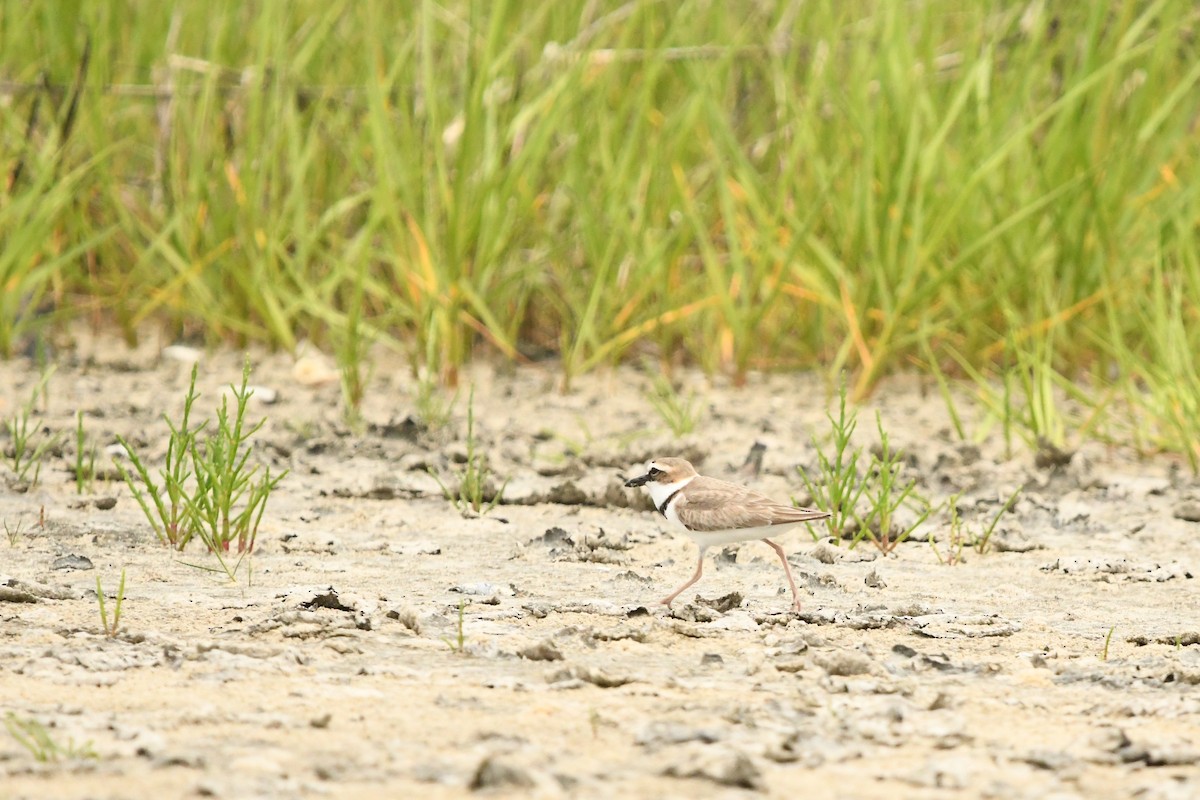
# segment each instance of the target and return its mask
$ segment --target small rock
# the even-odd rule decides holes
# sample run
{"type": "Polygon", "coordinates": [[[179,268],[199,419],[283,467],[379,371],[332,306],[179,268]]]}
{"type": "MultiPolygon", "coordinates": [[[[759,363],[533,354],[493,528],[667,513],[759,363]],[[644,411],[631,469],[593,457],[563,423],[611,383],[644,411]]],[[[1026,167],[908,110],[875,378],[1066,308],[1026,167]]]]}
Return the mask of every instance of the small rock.
{"type": "Polygon", "coordinates": [[[160,355],[165,358],[187,364],[192,364],[197,363],[203,356],[203,352],[195,348],[184,345],[170,345],[163,348],[160,355]]]}
{"type": "Polygon", "coordinates": [[[40,600],[31,593],[4,585],[0,585],[0,602],[25,603],[36,603],[40,600]]]}
{"type": "Polygon", "coordinates": [[[1044,548],[1044,546],[1032,540],[1026,533],[1021,523],[1014,519],[998,523],[989,540],[990,545],[998,552],[1014,552],[1021,553],[1044,548]]]}
{"type": "Polygon", "coordinates": [[[529,772],[523,768],[514,764],[508,763],[495,756],[487,756],[478,766],[468,787],[473,791],[477,791],[491,788],[531,788],[536,784],[529,772]]]}
{"type": "Polygon", "coordinates": [[[1035,457],[1035,465],[1040,469],[1059,467],[1069,464],[1074,454],[1074,450],[1066,450],[1052,443],[1043,437],[1038,437],[1037,450],[1035,457]]]}
{"type": "Polygon", "coordinates": [[[833,564],[841,557],[842,552],[839,548],[831,546],[825,542],[820,542],[807,554],[821,563],[828,564],[833,564]]]}
{"type": "Polygon", "coordinates": [[[275,404],[279,398],[279,393],[274,389],[268,387],[255,385],[248,385],[247,389],[255,401],[267,405],[275,404]]]}
{"type": "Polygon", "coordinates": [[[556,684],[577,680],[585,681],[601,688],[615,688],[634,681],[634,678],[622,675],[612,675],[600,669],[586,666],[572,666],[553,671],[547,677],[547,683],[556,684]]]}
{"type": "Polygon", "coordinates": [[[723,657],[717,653],[704,653],[701,658],[700,665],[714,665],[723,663],[723,657]]]}
{"type": "Polygon", "coordinates": [[[568,480],[551,488],[546,497],[546,502],[567,505],[585,505],[588,501],[588,495],[573,481],[568,480]]]}
{"type": "Polygon", "coordinates": [[[94,565],[87,557],[74,554],[69,554],[55,559],[52,563],[51,569],[56,570],[75,570],[84,571],[94,569],[94,565]]]}
{"type": "Polygon", "coordinates": [[[870,673],[872,664],[869,659],[858,653],[843,650],[825,653],[818,653],[813,656],[813,663],[825,670],[828,675],[843,677],[870,673]]]}
{"type": "Polygon", "coordinates": [[[560,650],[557,648],[553,642],[548,639],[528,646],[519,651],[519,655],[527,660],[536,661],[561,661],[564,657],[560,650]]]}
{"type": "Polygon", "coordinates": [[[676,722],[664,721],[657,721],[649,724],[636,735],[635,742],[639,745],[654,748],[691,742],[700,742],[708,744],[720,741],[722,737],[719,731],[711,729],[695,727],[676,722]]]}
{"type": "Polygon", "coordinates": [[[709,780],[719,785],[741,788],[757,791],[764,791],[766,787],[760,771],[749,757],[742,753],[709,746],[693,751],[676,763],[669,765],[662,774],[673,777],[709,780]]]}
{"type": "Polygon", "coordinates": [[[744,599],[741,593],[734,591],[723,596],[712,600],[697,596],[696,602],[723,614],[741,606],[744,599]]]}
{"type": "Polygon", "coordinates": [[[538,544],[546,546],[552,546],[561,545],[569,547],[574,547],[575,543],[571,535],[565,529],[556,526],[548,529],[540,536],[529,541],[530,545],[538,544]]]}
{"type": "Polygon", "coordinates": [[[1184,499],[1175,505],[1173,512],[1173,516],[1178,519],[1191,522],[1200,522],[1200,500],[1192,499],[1184,499]]]}
{"type": "Polygon", "coordinates": [[[510,584],[496,584],[488,582],[480,582],[468,584],[461,584],[451,587],[450,591],[473,596],[484,596],[488,597],[499,596],[511,597],[515,596],[515,588],[510,584]]]}
{"type": "Polygon", "coordinates": [[[327,729],[332,719],[331,713],[327,712],[310,720],[310,726],[317,729],[327,729]]]}
{"type": "Polygon", "coordinates": [[[887,584],[879,575],[876,569],[873,568],[864,578],[864,583],[868,588],[882,589],[887,588],[887,584]]]}
{"type": "Polygon", "coordinates": [[[387,618],[396,620],[413,633],[420,635],[422,628],[417,614],[413,609],[405,607],[389,609],[386,613],[387,618]]]}
{"type": "Polygon", "coordinates": [[[116,497],[98,497],[93,502],[96,508],[102,510],[110,510],[115,507],[117,501],[116,497]]]}

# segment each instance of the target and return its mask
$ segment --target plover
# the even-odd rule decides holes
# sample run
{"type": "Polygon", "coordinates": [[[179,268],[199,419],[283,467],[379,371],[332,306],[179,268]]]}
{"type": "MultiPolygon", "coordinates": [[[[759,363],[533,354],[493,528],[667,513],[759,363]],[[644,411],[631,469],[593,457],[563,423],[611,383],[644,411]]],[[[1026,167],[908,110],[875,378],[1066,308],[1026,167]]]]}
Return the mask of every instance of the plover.
{"type": "Polygon", "coordinates": [[[646,487],[659,513],[665,518],[683,528],[699,547],[699,558],[693,577],[660,602],[669,607],[677,596],[700,579],[706,550],[711,546],[760,539],[774,550],[783,565],[793,595],[796,611],[801,608],[798,592],[782,547],[767,537],[803,523],[830,517],[828,512],[780,503],[757,491],[732,483],[698,474],[693,465],[683,458],[657,458],[648,463],[646,473],[625,482],[626,487],[646,487]]]}

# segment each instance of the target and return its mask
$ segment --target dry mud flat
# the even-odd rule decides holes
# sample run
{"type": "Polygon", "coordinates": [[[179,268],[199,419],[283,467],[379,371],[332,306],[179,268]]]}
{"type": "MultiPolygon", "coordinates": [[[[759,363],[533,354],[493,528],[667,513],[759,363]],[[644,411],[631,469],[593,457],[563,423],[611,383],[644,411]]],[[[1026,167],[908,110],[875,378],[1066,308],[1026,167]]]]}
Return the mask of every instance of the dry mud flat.
{"type": "MultiPolygon", "coordinates": [[[[1064,465],[1038,468],[1026,452],[1004,460],[998,440],[970,446],[952,439],[940,400],[899,379],[874,398],[894,441],[910,452],[924,492],[938,500],[961,490],[963,514],[972,525],[988,520],[1017,485],[1027,487],[988,554],[944,567],[926,542],[907,542],[891,557],[814,542],[801,530],[782,539],[807,600],[795,616],[775,555],[759,542],[728,548],[709,560],[705,578],[669,612],[655,602],[692,572],[695,549],[621,485],[619,476],[650,455],[690,455],[710,474],[732,478],[755,440],[766,445],[763,473],[752,484],[780,498],[804,494],[794,468],[816,463],[810,434],[825,429],[822,386],[808,377],[769,376],[740,391],[705,388],[702,433],[674,444],[644,397],[645,377],[624,370],[583,380],[572,394],[555,393],[553,372],[473,373],[478,434],[497,474],[510,478],[505,503],[483,518],[464,518],[443,500],[426,467],[449,471],[463,450],[465,399],[446,433],[423,431],[409,419],[415,388],[400,366],[377,365],[362,435],[351,435],[339,418],[337,385],[305,386],[288,357],[262,356],[251,381],[279,396],[252,409],[269,420],[256,441],[263,460],[292,471],[271,499],[249,581],[234,586],[190,565],[212,563],[196,546],[176,556],[158,545],[126,486],[99,482],[94,495],[76,496],[67,453],[47,460],[39,486],[0,488],[0,516],[21,535],[0,540],[0,700],[6,713],[42,724],[60,746],[88,747],[94,756],[43,763],[0,729],[0,797],[453,797],[466,795],[568,797],[1196,797],[1200,789],[1200,622],[1196,617],[1200,484],[1167,460],[1144,462],[1089,444],[1064,465]],[[101,635],[95,576],[112,592],[123,567],[128,581],[120,636],[101,635]],[[456,652],[461,604],[463,653],[456,652]]],[[[89,435],[104,447],[121,433],[161,460],[168,432],[160,414],[178,415],[189,367],[151,353],[93,346],[60,358],[44,419],[53,430],[73,431],[75,409],[84,409],[89,435]]],[[[224,386],[240,375],[237,355],[204,359],[197,413],[210,415],[224,386]]],[[[38,378],[26,363],[0,364],[2,415],[9,418],[38,378]]],[[[873,406],[859,415],[863,445],[871,442],[873,406]]],[[[922,531],[945,535],[944,520],[934,519],[922,531]]]]}

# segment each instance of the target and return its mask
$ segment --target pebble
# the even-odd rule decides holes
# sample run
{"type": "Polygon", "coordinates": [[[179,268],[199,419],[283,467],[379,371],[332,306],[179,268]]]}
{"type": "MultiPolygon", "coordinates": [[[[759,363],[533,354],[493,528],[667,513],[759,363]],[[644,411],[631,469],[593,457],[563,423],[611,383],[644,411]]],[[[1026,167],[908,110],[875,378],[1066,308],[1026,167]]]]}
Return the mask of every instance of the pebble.
{"type": "Polygon", "coordinates": [[[672,777],[707,780],[719,785],[747,789],[755,791],[765,791],[766,785],[760,770],[748,756],[743,753],[723,747],[708,745],[691,749],[665,768],[663,774],[672,777]]]}
{"type": "Polygon", "coordinates": [[[470,782],[469,787],[472,791],[497,788],[510,788],[525,789],[532,788],[535,784],[533,777],[526,769],[496,756],[488,756],[480,762],[470,782]]]}
{"type": "Polygon", "coordinates": [[[546,639],[521,649],[518,653],[522,658],[533,661],[561,661],[564,657],[562,653],[552,641],[546,639]]]}
{"type": "Polygon", "coordinates": [[[51,569],[56,570],[76,570],[83,571],[95,569],[92,561],[87,557],[75,554],[68,554],[57,558],[52,562],[51,569]]]}
{"type": "Polygon", "coordinates": [[[1185,499],[1176,504],[1173,510],[1173,516],[1178,519],[1190,522],[1200,522],[1200,500],[1192,499],[1185,499]]]}

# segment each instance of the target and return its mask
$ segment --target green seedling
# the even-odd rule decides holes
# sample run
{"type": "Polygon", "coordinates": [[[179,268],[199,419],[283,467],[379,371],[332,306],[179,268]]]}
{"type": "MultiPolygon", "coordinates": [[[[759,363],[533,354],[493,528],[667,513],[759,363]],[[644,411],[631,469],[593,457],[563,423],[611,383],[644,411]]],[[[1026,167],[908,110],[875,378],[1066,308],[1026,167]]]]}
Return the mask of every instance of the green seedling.
{"type": "Polygon", "coordinates": [[[234,582],[244,558],[251,553],[269,496],[288,472],[272,476],[270,468],[249,464],[254,449],[249,440],[266,422],[265,418],[252,426],[246,423],[247,404],[253,392],[248,385],[251,368],[248,357],[244,364],[241,385],[230,387],[235,403],[231,414],[228,398],[223,398],[213,426],[208,419],[196,427],[191,425],[191,410],[198,395],[195,390],[197,367],[193,366],[181,422],[177,425],[165,418],[171,431],[165,468],[160,471],[161,484],[154,479],[131,445],[119,438],[141,483],[118,462],[119,469],[160,540],[181,551],[193,537],[198,537],[218,560],[218,569],[189,564],[196,568],[222,573],[234,582]],[[231,561],[226,556],[236,543],[237,560],[231,561]]]}
{"type": "Polygon", "coordinates": [[[236,541],[236,553],[243,554],[253,551],[256,536],[269,496],[288,472],[272,477],[269,466],[259,475],[259,465],[248,466],[254,449],[249,440],[266,422],[265,418],[248,428],[246,421],[247,404],[253,392],[248,386],[251,368],[249,358],[244,363],[241,386],[230,386],[235,402],[232,419],[227,398],[223,397],[217,413],[216,425],[203,439],[193,438],[190,445],[196,490],[185,496],[187,512],[196,526],[196,533],[213,553],[227,553],[236,541]]]}
{"type": "Polygon", "coordinates": [[[947,501],[949,520],[948,550],[945,554],[940,551],[934,538],[930,537],[929,542],[939,563],[951,566],[957,565],[963,562],[963,553],[967,545],[969,536],[964,527],[958,509],[958,502],[962,493],[955,493],[947,501]]]}
{"type": "Polygon", "coordinates": [[[1115,630],[1115,625],[1109,628],[1109,630],[1106,635],[1101,656],[1102,661],[1108,661],[1109,649],[1112,637],[1115,630]]]}
{"type": "Polygon", "coordinates": [[[467,446],[466,461],[457,476],[457,489],[451,490],[431,468],[429,470],[446,498],[462,513],[487,514],[501,501],[507,481],[488,498],[492,474],[485,458],[478,450],[474,431],[473,388],[468,403],[467,446]]]}
{"type": "Polygon", "coordinates": [[[446,391],[432,378],[425,376],[418,382],[414,405],[415,414],[417,418],[429,431],[436,432],[443,430],[448,424],[451,418],[458,399],[458,392],[454,393],[448,397],[446,391]]]}
{"type": "Polygon", "coordinates": [[[16,741],[23,747],[39,762],[57,762],[64,759],[97,759],[97,755],[93,749],[90,741],[77,746],[73,739],[69,739],[64,746],[56,742],[44,725],[32,718],[22,718],[9,711],[5,717],[5,726],[16,741]]]}
{"type": "Polygon", "coordinates": [[[655,375],[651,388],[644,395],[663,421],[667,424],[674,436],[678,437],[694,432],[699,418],[699,401],[694,391],[688,391],[686,395],[680,392],[665,375],[655,375]]]}
{"type": "MultiPolygon", "coordinates": [[[[813,441],[818,460],[818,475],[812,479],[803,469],[799,470],[805,486],[817,507],[832,514],[824,523],[827,535],[839,540],[848,522],[859,519],[854,509],[868,486],[858,467],[861,451],[850,444],[857,422],[857,412],[847,410],[847,388],[844,378],[840,384],[837,417],[831,412],[827,414],[831,427],[831,448],[823,448],[814,434],[813,441]]],[[[816,531],[810,526],[814,539],[820,538],[816,531]]]]}
{"type": "Polygon", "coordinates": [[[947,501],[949,521],[948,549],[944,556],[938,548],[935,540],[931,537],[930,544],[939,562],[948,565],[956,565],[963,562],[963,552],[969,547],[980,555],[986,554],[990,549],[991,536],[1000,520],[1013,506],[1020,495],[1021,490],[1019,486],[1008,498],[1004,504],[993,517],[987,526],[980,531],[972,531],[962,520],[958,507],[958,502],[962,493],[953,494],[947,501]]]}
{"type": "Polygon", "coordinates": [[[1002,516],[1010,510],[1016,502],[1023,488],[1017,487],[1009,497],[1001,508],[996,514],[980,536],[975,540],[974,545],[976,552],[981,555],[986,553],[990,547],[990,540],[993,533],[1002,516]]]}
{"type": "Polygon", "coordinates": [[[4,421],[10,440],[10,449],[4,453],[5,461],[19,482],[27,482],[32,486],[37,486],[44,457],[61,443],[63,436],[59,433],[50,434],[33,416],[39,397],[45,398],[49,379],[55,370],[52,366],[42,376],[31,392],[28,400],[17,409],[14,416],[4,421]]]}
{"type": "Polygon", "coordinates": [[[873,457],[870,485],[864,494],[870,507],[852,541],[851,549],[866,536],[884,554],[890,553],[912,533],[934,510],[929,502],[914,494],[916,481],[912,479],[903,484],[899,478],[904,465],[902,454],[890,447],[888,435],[883,426],[881,415],[877,412],[877,427],[880,438],[880,455],[873,457]],[[916,520],[906,527],[898,527],[894,521],[895,512],[907,502],[919,502],[925,508],[916,520]]]}
{"type": "Polygon", "coordinates": [[[100,577],[96,575],[96,591],[102,628],[106,637],[113,638],[119,633],[121,616],[125,593],[125,582],[126,574],[123,568],[114,602],[112,617],[109,617],[106,605],[106,595],[101,584],[100,577]]]}
{"type": "Polygon", "coordinates": [[[364,284],[367,261],[362,261],[356,270],[354,284],[347,306],[344,325],[338,337],[337,355],[344,408],[344,418],[350,427],[357,430],[362,426],[361,406],[365,395],[369,369],[365,362],[369,343],[363,320],[364,284]]]}
{"type": "Polygon", "coordinates": [[[456,636],[454,640],[444,637],[442,639],[448,646],[453,653],[460,655],[465,654],[465,609],[467,604],[465,598],[461,598],[458,607],[456,636]]]}
{"type": "Polygon", "coordinates": [[[83,494],[91,491],[96,476],[95,463],[97,449],[95,443],[87,445],[83,422],[83,411],[77,411],[76,441],[74,470],[76,481],[77,494],[83,494]]]}
{"type": "Polygon", "coordinates": [[[122,436],[117,436],[117,441],[124,449],[140,481],[119,461],[115,461],[116,466],[155,532],[160,542],[180,551],[184,549],[195,533],[195,525],[189,514],[187,482],[192,473],[191,466],[195,439],[208,422],[191,427],[191,410],[198,395],[195,388],[198,365],[192,366],[188,391],[185,396],[182,416],[178,425],[163,415],[170,431],[164,469],[159,471],[160,482],[155,480],[133,447],[122,436]]]}
{"type": "Polygon", "coordinates": [[[19,517],[15,527],[11,528],[7,519],[4,518],[3,525],[8,542],[11,547],[15,547],[20,540],[21,534],[22,521],[19,517]]]}

